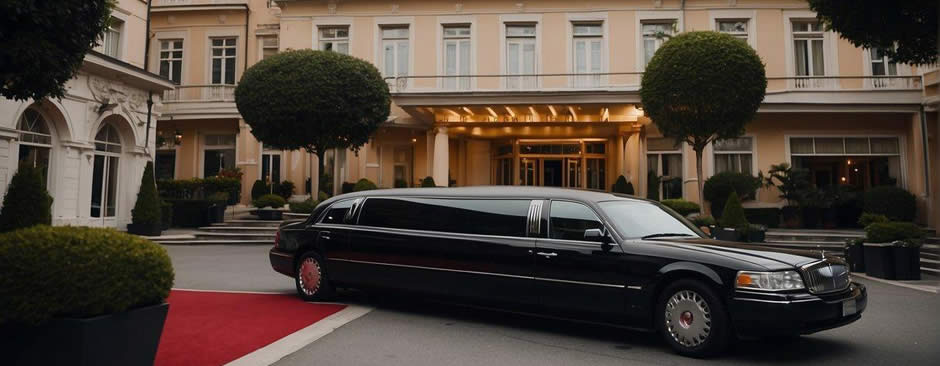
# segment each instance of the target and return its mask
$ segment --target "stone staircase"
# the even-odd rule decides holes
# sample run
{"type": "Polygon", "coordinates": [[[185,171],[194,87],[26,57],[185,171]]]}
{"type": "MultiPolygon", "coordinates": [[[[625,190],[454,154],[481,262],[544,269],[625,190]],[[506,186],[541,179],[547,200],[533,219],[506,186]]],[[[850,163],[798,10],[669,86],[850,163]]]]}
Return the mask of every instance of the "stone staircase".
{"type": "Polygon", "coordinates": [[[156,242],[165,245],[269,245],[273,244],[276,232],[282,221],[266,221],[249,218],[241,218],[214,224],[196,229],[184,234],[172,235],[166,235],[150,239],[156,242]]]}

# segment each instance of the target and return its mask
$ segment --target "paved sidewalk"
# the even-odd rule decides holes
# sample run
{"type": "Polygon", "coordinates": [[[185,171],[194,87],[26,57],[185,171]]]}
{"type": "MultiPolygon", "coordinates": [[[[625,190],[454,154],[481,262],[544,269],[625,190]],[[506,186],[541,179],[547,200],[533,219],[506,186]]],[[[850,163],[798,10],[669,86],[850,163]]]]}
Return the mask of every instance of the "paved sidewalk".
{"type": "Polygon", "coordinates": [[[850,275],[857,277],[863,278],[867,280],[883,283],[916,290],[936,294],[940,294],[940,278],[921,274],[923,279],[915,281],[903,281],[883,279],[867,275],[863,273],[856,273],[854,272],[850,275]]]}

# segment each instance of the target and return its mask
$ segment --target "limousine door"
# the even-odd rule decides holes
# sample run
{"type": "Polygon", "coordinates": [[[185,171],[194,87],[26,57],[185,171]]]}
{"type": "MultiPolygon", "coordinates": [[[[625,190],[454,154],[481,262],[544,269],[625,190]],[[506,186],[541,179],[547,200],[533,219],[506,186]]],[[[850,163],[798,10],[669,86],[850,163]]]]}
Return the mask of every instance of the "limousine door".
{"type": "Polygon", "coordinates": [[[588,229],[604,229],[603,224],[593,210],[582,203],[554,200],[549,204],[548,237],[537,240],[535,253],[536,265],[535,278],[543,305],[563,315],[584,318],[623,313],[625,309],[625,295],[624,254],[618,245],[605,244],[595,241],[584,240],[584,232],[588,229]]]}

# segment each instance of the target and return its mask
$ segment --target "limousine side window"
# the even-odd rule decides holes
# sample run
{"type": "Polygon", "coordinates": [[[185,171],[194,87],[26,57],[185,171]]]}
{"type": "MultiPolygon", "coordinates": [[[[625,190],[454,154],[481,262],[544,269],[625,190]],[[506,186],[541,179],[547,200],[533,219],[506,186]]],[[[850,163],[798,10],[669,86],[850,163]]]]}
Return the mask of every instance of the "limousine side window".
{"type": "Polygon", "coordinates": [[[336,202],[329,207],[320,222],[328,224],[341,224],[345,222],[345,218],[356,200],[349,199],[336,202]]]}
{"type": "Polygon", "coordinates": [[[530,200],[498,200],[426,198],[399,197],[391,198],[376,198],[366,200],[358,221],[359,225],[393,228],[488,235],[515,236],[525,237],[530,200]]]}
{"type": "Polygon", "coordinates": [[[552,201],[550,212],[550,237],[554,239],[575,240],[584,241],[584,232],[588,229],[599,228],[603,229],[603,225],[593,211],[583,204],[565,201],[552,201]]]}

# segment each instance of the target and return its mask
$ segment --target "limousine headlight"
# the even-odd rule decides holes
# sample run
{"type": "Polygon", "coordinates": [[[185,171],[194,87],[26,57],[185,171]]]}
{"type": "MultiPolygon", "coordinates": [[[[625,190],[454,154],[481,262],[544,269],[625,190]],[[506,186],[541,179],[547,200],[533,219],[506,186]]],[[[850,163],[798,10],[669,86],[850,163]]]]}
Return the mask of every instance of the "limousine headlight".
{"type": "Polygon", "coordinates": [[[796,290],[805,288],[804,283],[799,273],[789,270],[780,272],[760,272],[742,271],[738,272],[736,280],[736,288],[743,289],[751,289],[771,291],[796,290]]]}

